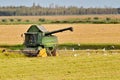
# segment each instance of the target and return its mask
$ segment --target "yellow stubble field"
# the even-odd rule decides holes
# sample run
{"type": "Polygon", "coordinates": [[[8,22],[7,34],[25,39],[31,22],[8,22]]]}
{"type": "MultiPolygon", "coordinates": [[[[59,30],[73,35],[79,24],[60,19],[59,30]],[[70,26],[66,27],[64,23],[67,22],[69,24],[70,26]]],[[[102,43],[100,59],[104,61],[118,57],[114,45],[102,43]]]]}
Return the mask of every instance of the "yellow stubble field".
{"type": "MultiPolygon", "coordinates": [[[[68,31],[60,33],[54,34],[57,36],[58,36],[59,43],[78,43],[76,44],[81,43],[117,43],[115,44],[120,43],[120,24],[45,24],[41,25],[43,26],[49,31],[51,31],[67,27],[73,27],[74,31],[72,32],[68,31]]],[[[22,44],[24,40],[24,37],[21,37],[21,34],[25,33],[30,26],[31,25],[0,25],[0,44],[10,44],[8,45],[15,44],[22,44]]]]}

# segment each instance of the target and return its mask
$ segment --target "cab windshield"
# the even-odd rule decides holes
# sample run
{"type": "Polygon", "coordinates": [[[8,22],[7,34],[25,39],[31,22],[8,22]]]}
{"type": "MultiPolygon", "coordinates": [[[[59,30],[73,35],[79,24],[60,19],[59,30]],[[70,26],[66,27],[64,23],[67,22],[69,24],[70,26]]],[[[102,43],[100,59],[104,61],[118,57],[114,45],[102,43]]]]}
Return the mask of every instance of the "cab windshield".
{"type": "Polygon", "coordinates": [[[37,34],[25,34],[25,44],[29,46],[33,46],[36,45],[37,41],[37,34]]]}

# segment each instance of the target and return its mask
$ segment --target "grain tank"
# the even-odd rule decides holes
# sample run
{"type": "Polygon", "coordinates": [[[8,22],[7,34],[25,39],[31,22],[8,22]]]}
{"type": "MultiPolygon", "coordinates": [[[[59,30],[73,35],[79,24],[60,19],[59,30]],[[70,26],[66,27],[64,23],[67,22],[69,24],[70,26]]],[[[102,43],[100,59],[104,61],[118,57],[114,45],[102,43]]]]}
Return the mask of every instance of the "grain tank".
{"type": "Polygon", "coordinates": [[[43,26],[32,25],[31,27],[30,25],[30,27],[25,34],[25,39],[24,44],[26,48],[24,49],[26,50],[24,50],[27,55],[32,56],[36,56],[38,52],[42,47],[40,46],[44,45],[45,49],[46,47],[47,53],[50,57],[51,56],[55,56],[56,54],[56,50],[58,42],[57,36],[53,35],[54,34],[60,32],[62,32],[68,30],[73,31],[73,28],[71,27],[66,28],[53,31],[50,32],[46,30],[43,26]]]}

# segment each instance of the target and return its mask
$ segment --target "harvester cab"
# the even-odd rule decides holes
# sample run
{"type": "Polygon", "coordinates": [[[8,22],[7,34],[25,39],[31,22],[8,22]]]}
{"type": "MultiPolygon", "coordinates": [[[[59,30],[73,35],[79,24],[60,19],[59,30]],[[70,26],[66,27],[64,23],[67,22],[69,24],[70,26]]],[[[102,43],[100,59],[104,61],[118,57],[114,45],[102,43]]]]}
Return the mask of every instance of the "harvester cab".
{"type": "Polygon", "coordinates": [[[35,46],[36,46],[37,42],[37,38],[38,34],[36,33],[25,33],[25,43],[26,47],[32,46],[30,47],[35,46]]]}
{"type": "Polygon", "coordinates": [[[58,41],[57,36],[53,35],[54,34],[60,32],[62,32],[68,30],[73,31],[73,28],[71,27],[66,28],[53,31],[50,32],[46,30],[43,26],[32,25],[31,27],[30,25],[30,27],[25,34],[25,39],[24,43],[25,47],[26,47],[24,51],[25,51],[25,54],[26,52],[28,56],[36,56],[41,49],[41,46],[44,46],[45,47],[47,51],[47,55],[52,56],[50,55],[55,56],[56,55],[56,51],[58,43],[58,41]]]}

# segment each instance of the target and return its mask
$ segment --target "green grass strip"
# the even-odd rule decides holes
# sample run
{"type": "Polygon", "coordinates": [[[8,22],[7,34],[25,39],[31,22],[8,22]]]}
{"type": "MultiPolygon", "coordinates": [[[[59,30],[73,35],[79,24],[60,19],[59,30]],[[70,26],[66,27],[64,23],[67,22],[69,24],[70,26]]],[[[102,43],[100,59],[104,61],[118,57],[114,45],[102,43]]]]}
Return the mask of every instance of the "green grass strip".
{"type": "MultiPolygon", "coordinates": [[[[105,44],[101,43],[103,44],[98,43],[94,44],[91,43],[90,45],[90,43],[82,44],[66,43],[62,44],[60,44],[58,45],[58,49],[65,49],[72,50],[73,49],[78,50],[91,49],[95,49],[93,50],[100,49],[113,50],[114,49],[115,50],[120,49],[120,44],[116,44],[104,43],[105,44]]],[[[20,44],[18,45],[0,45],[0,48],[6,48],[10,49],[15,50],[23,49],[25,46],[20,44]]]]}

